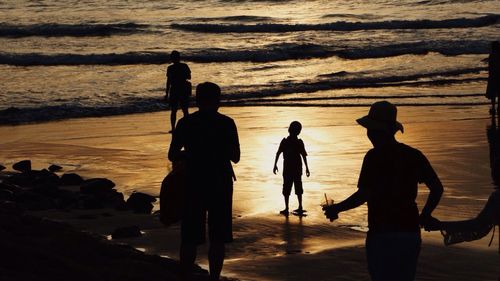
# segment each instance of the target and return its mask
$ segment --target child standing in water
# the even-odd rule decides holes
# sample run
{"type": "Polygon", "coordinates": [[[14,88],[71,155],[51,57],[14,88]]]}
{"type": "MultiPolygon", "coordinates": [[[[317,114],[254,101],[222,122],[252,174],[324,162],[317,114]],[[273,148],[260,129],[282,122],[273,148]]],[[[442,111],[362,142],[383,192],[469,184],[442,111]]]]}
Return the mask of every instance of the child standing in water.
{"type": "Polygon", "coordinates": [[[276,154],[273,171],[274,175],[278,171],[277,162],[281,153],[283,153],[284,162],[283,163],[283,188],[282,192],[285,202],[285,209],[279,212],[283,215],[288,216],[289,212],[289,198],[293,184],[295,188],[295,194],[297,195],[299,206],[294,212],[298,215],[302,215],[305,211],[302,206],[302,198],[303,190],[301,178],[302,174],[302,158],[306,167],[306,177],[310,176],[307,160],[307,153],[303,141],[297,137],[301,133],[302,125],[297,121],[293,121],[288,128],[289,136],[281,141],[280,145],[276,154]]]}

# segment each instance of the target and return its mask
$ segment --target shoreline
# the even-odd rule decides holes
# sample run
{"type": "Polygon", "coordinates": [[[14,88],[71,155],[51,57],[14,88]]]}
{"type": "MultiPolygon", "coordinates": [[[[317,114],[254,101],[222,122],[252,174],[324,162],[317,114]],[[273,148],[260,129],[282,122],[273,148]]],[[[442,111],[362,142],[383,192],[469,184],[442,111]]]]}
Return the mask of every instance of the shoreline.
{"type": "MultiPolygon", "coordinates": [[[[169,111],[168,105],[163,102],[161,98],[157,98],[159,100],[154,106],[158,108],[149,108],[143,110],[107,113],[102,110],[112,110],[117,108],[106,108],[102,109],[98,112],[92,112],[93,109],[89,107],[78,108],[78,112],[72,113],[66,116],[54,117],[50,117],[46,115],[51,113],[38,111],[42,109],[31,108],[25,109],[14,107],[10,107],[0,111],[0,127],[7,126],[14,126],[33,125],[54,122],[61,122],[81,119],[94,118],[109,118],[123,116],[142,114],[152,114],[169,111]],[[29,111],[21,114],[32,116],[38,114],[38,121],[24,118],[20,120],[16,119],[23,110],[29,111]],[[87,112],[83,116],[81,112],[87,112]]],[[[292,104],[285,102],[276,102],[272,99],[260,102],[231,101],[221,102],[221,108],[240,107],[276,107],[305,108],[313,107],[320,108],[361,108],[368,107],[378,99],[370,98],[372,102],[360,103],[328,104],[307,102],[310,100],[305,100],[306,103],[298,103],[292,104]]],[[[481,107],[489,105],[489,102],[472,102],[426,103],[422,104],[414,103],[403,103],[395,104],[399,107],[413,107],[417,108],[424,107],[428,107],[433,108],[438,107],[481,107]]],[[[195,103],[191,100],[189,108],[195,108],[195,103]]]]}

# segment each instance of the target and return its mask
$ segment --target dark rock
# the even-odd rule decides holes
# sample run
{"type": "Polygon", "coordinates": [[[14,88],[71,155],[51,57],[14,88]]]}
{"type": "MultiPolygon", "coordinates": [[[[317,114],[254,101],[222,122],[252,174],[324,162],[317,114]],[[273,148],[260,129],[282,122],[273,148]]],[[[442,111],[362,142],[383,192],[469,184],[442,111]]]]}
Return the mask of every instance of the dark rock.
{"type": "Polygon", "coordinates": [[[127,227],[120,227],[114,230],[112,234],[112,239],[132,238],[142,236],[142,234],[139,227],[137,226],[131,226],[127,227]]]}
{"type": "Polygon", "coordinates": [[[129,210],[126,203],[124,201],[124,203],[119,205],[115,207],[115,210],[120,211],[127,211],[129,210]]]}
{"type": "Polygon", "coordinates": [[[35,177],[33,173],[15,173],[3,180],[3,183],[13,185],[21,186],[26,187],[31,186],[33,185],[35,181],[35,177]]]}
{"type": "Polygon", "coordinates": [[[80,190],[82,193],[89,194],[101,193],[104,192],[109,191],[114,188],[115,184],[110,180],[105,178],[95,178],[93,179],[89,179],[84,181],[82,185],[80,186],[80,190]]]}
{"type": "Polygon", "coordinates": [[[60,185],[68,186],[69,185],[78,185],[84,182],[83,178],[77,174],[75,173],[66,173],[62,175],[60,179],[60,185]]]}
{"type": "Polygon", "coordinates": [[[97,219],[98,217],[97,215],[93,214],[83,214],[76,217],[78,219],[88,220],[93,219],[97,219]]]}
{"type": "Polygon", "coordinates": [[[59,176],[52,172],[46,169],[44,169],[40,171],[31,171],[34,173],[35,179],[37,184],[50,184],[59,185],[60,181],[60,180],[59,176]]]}
{"type": "Polygon", "coordinates": [[[2,189],[10,191],[14,193],[18,193],[24,191],[22,188],[16,185],[5,183],[1,182],[3,183],[0,183],[0,190],[2,190],[2,189]]]}
{"type": "Polygon", "coordinates": [[[18,203],[22,207],[28,210],[46,210],[50,209],[55,208],[55,202],[50,198],[31,191],[25,191],[14,195],[14,201],[18,203]]]}
{"type": "Polygon", "coordinates": [[[6,167],[2,165],[0,165],[0,171],[2,171],[6,169],[6,167]]]}
{"type": "Polygon", "coordinates": [[[48,169],[50,172],[54,172],[62,170],[62,167],[58,165],[54,164],[53,164],[49,166],[48,169]]]}
{"type": "Polygon", "coordinates": [[[12,191],[5,189],[0,189],[0,201],[12,201],[14,198],[14,193],[12,191]]]}
{"type": "Polygon", "coordinates": [[[138,192],[133,192],[126,202],[128,209],[132,210],[137,213],[145,213],[150,214],[152,209],[153,209],[153,204],[150,203],[157,201],[156,200],[156,198],[150,195],[144,193],[138,192]]]}
{"type": "Polygon", "coordinates": [[[7,215],[19,215],[24,213],[24,209],[21,207],[16,203],[12,201],[0,201],[0,214],[7,215]]]}
{"type": "Polygon", "coordinates": [[[63,209],[74,208],[78,206],[78,197],[79,197],[77,193],[67,190],[58,190],[58,191],[54,199],[56,207],[56,208],[63,209]]]}
{"type": "Polygon", "coordinates": [[[33,192],[35,192],[46,196],[55,197],[58,195],[59,191],[59,190],[58,186],[50,183],[46,183],[48,184],[40,184],[33,187],[33,192]]]}
{"type": "Polygon", "coordinates": [[[45,169],[44,170],[38,171],[33,170],[28,172],[18,173],[13,174],[5,179],[4,178],[4,183],[12,184],[25,187],[33,187],[37,185],[44,185],[46,184],[59,185],[59,177],[55,174],[45,169]]]}
{"type": "Polygon", "coordinates": [[[124,197],[122,193],[115,191],[117,190],[112,189],[111,191],[104,193],[101,194],[100,197],[106,207],[115,208],[117,207],[125,204],[124,197]]]}
{"type": "Polygon", "coordinates": [[[31,161],[29,160],[23,160],[21,161],[16,163],[12,166],[14,170],[16,170],[22,172],[30,172],[31,170],[31,161]]]}
{"type": "Polygon", "coordinates": [[[100,209],[105,207],[105,206],[102,201],[97,196],[91,195],[84,195],[79,198],[79,208],[84,209],[100,209]]]}

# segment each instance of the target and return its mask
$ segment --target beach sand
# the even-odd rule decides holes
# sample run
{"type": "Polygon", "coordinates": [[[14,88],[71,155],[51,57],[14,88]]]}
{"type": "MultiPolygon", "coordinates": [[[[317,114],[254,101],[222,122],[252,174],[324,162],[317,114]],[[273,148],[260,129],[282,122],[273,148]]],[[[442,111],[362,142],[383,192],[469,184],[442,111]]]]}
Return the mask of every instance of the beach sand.
{"type": "MultiPolygon", "coordinates": [[[[364,154],[371,146],[364,129],[355,123],[355,119],[365,115],[369,109],[364,107],[345,108],[327,107],[224,107],[219,111],[232,117],[238,126],[242,155],[240,163],[235,165],[234,220],[235,242],[229,246],[223,274],[245,280],[368,280],[364,251],[364,241],[366,226],[366,206],[340,214],[340,220],[331,223],[324,218],[320,205],[324,200],[324,194],[337,201],[344,199],[356,189],[357,179],[364,154]],[[301,219],[292,215],[287,219],[277,214],[284,207],[281,192],[282,177],[271,173],[275,153],[282,138],[287,136],[287,127],[292,120],[299,120],[304,125],[300,137],[305,141],[311,173],[311,178],[304,177],[304,206],[309,215],[301,219]]],[[[105,177],[115,181],[117,190],[127,195],[135,190],[158,196],[161,181],[171,167],[165,156],[170,140],[168,116],[169,111],[102,118],[88,118],[38,124],[0,127],[0,164],[7,166],[24,159],[32,159],[34,168],[42,168],[53,162],[64,167],[64,172],[75,172],[85,177],[105,177]]],[[[442,200],[434,215],[442,220],[459,220],[474,217],[481,209],[492,190],[487,129],[491,122],[487,106],[465,107],[444,107],[399,107],[399,119],[405,126],[405,134],[397,134],[397,139],[421,150],[428,158],[444,184],[445,190],[442,200]]],[[[487,247],[491,234],[479,241],[448,247],[443,246],[439,233],[423,233],[423,245],[419,262],[417,280],[497,280],[500,276],[500,256],[498,252],[498,239],[494,239],[492,246],[487,247]]],[[[153,216],[132,214],[128,212],[112,212],[113,216],[102,216],[89,220],[77,219],[81,213],[100,214],[109,210],[35,213],[68,222],[80,228],[106,235],[110,234],[116,226],[139,224],[146,233],[142,238],[123,240],[148,253],[178,258],[179,226],[164,228],[153,216]]],[[[423,185],[419,190],[418,202],[421,207],[428,192],[423,185]]],[[[206,249],[202,248],[197,261],[206,268],[206,249]]],[[[292,209],[296,208],[296,197],[290,200],[292,209]]]]}

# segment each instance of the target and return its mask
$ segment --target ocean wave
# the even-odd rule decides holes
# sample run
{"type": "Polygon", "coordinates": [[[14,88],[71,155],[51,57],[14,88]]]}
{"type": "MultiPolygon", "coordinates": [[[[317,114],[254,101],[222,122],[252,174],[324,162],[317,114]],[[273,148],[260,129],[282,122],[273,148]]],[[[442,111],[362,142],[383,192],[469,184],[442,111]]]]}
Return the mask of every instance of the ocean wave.
{"type": "Polygon", "coordinates": [[[272,23],[250,24],[206,24],[202,23],[186,24],[171,24],[172,28],[186,31],[208,33],[277,33],[292,32],[315,31],[348,31],[371,30],[417,29],[465,28],[483,27],[497,24],[500,20],[500,15],[495,14],[472,18],[461,18],[441,20],[397,20],[373,22],[350,22],[340,21],[331,23],[315,24],[282,24],[272,23]]]}
{"type": "Polygon", "coordinates": [[[99,117],[130,114],[138,113],[155,112],[168,109],[168,105],[159,98],[155,99],[150,98],[126,104],[113,106],[95,106],[97,107],[68,104],[21,108],[11,107],[0,111],[0,125],[10,125],[30,123],[35,123],[53,121],[74,118],[95,117],[99,117]]]}
{"type": "Polygon", "coordinates": [[[16,25],[4,23],[0,23],[0,37],[12,37],[14,38],[36,36],[45,37],[54,37],[71,36],[75,37],[96,36],[124,35],[141,32],[145,32],[148,26],[146,25],[129,22],[130,23],[122,23],[100,24],[95,23],[77,24],[58,24],[54,23],[25,25],[16,25]]]}
{"type": "Polygon", "coordinates": [[[275,18],[271,17],[264,16],[242,15],[237,15],[237,16],[215,17],[192,18],[188,18],[189,21],[198,21],[196,22],[213,21],[234,22],[270,22],[275,21],[275,18]]]}
{"type": "MultiPolygon", "coordinates": [[[[469,54],[489,54],[489,41],[477,40],[479,41],[440,41],[405,43],[366,47],[362,46],[341,48],[333,46],[324,46],[316,44],[303,44],[289,43],[273,44],[251,50],[237,50],[218,48],[212,48],[182,52],[184,61],[201,63],[252,62],[268,62],[331,57],[335,56],[346,59],[358,59],[379,58],[406,55],[425,55],[429,53],[438,53],[448,56],[455,56],[469,54]]],[[[126,53],[89,54],[52,54],[30,53],[0,53],[0,64],[20,66],[46,66],[69,65],[115,65],[148,64],[164,64],[169,62],[169,52],[128,52],[126,53]]]]}
{"type": "MultiPolygon", "coordinates": [[[[71,104],[22,108],[11,107],[0,111],[0,125],[14,125],[54,121],[75,118],[100,117],[140,113],[157,112],[169,109],[161,98],[145,98],[143,99],[135,99],[135,101],[120,105],[110,106],[98,106],[94,107],[90,106],[72,105],[71,104]]],[[[370,106],[373,100],[389,99],[399,106],[471,106],[488,104],[488,102],[472,101],[468,100],[460,101],[450,101],[445,98],[479,97],[484,94],[464,94],[462,95],[443,95],[387,96],[351,96],[318,98],[310,97],[286,99],[226,99],[221,102],[222,106],[305,106],[328,107],[339,107],[370,106]],[[405,102],[406,99],[418,100],[410,102],[405,102]],[[432,98],[442,98],[433,100],[432,98]],[[420,99],[424,100],[421,102],[418,101],[420,99]],[[325,101],[334,101],[333,103],[325,101]],[[356,100],[360,102],[353,102],[356,100]]]]}
{"type": "Polygon", "coordinates": [[[372,20],[381,18],[381,17],[374,14],[354,14],[344,13],[340,14],[334,13],[332,14],[327,14],[322,16],[322,18],[355,18],[363,20],[372,20]]]}
{"type": "Polygon", "coordinates": [[[169,53],[141,52],[126,52],[128,53],[90,54],[50,54],[28,53],[24,54],[4,53],[0,53],[0,64],[3,64],[19,66],[46,66],[69,65],[117,65],[140,64],[163,64],[169,62],[169,53]]]}
{"type": "Polygon", "coordinates": [[[305,81],[286,81],[274,83],[271,86],[265,85],[249,87],[245,86],[228,89],[225,98],[237,100],[267,98],[300,93],[304,94],[332,90],[371,88],[404,87],[436,87],[446,85],[469,83],[474,83],[486,81],[487,77],[463,78],[440,78],[424,80],[412,80],[415,76],[408,76],[371,77],[366,77],[343,79],[336,79],[305,81]],[[250,88],[255,90],[246,90],[250,88]]]}

